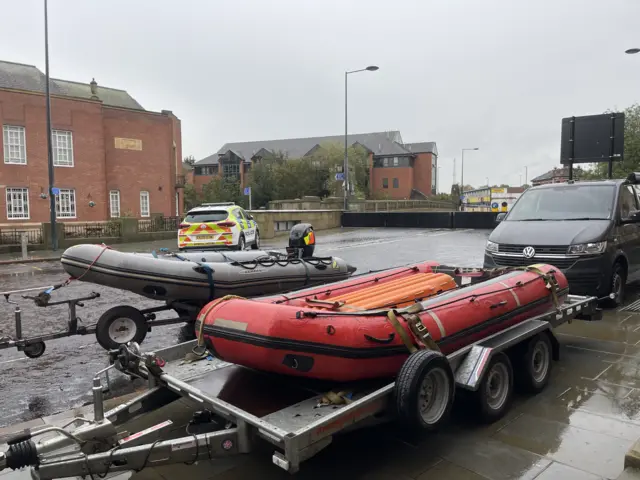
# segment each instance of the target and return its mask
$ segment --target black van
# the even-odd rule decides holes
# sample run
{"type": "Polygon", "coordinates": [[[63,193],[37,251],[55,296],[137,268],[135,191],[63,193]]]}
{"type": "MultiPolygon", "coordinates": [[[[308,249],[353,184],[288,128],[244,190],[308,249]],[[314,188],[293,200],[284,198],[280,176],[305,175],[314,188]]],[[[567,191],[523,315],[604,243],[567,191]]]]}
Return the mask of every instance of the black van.
{"type": "Polygon", "coordinates": [[[614,305],[622,304],[626,282],[640,278],[640,173],[632,173],[624,180],[575,181],[533,187],[525,191],[507,213],[500,213],[497,217],[498,225],[490,235],[485,249],[484,268],[494,268],[498,266],[522,266],[540,263],[548,263],[562,270],[568,279],[571,293],[582,295],[592,295],[602,298],[610,296],[607,300],[614,305]]]}

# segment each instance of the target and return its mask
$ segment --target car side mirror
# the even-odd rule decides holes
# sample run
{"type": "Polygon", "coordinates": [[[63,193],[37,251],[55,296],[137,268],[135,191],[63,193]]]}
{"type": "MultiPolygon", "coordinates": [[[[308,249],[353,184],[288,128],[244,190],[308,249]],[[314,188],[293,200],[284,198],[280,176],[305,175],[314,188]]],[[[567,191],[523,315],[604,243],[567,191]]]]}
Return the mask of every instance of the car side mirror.
{"type": "Polygon", "coordinates": [[[248,213],[247,218],[250,220],[254,220],[254,219],[253,215],[249,214],[248,213]]]}
{"type": "Polygon", "coordinates": [[[501,223],[499,222],[503,221],[506,216],[506,212],[501,212],[497,214],[496,219],[496,223],[501,223]]]}
{"type": "Polygon", "coordinates": [[[622,219],[622,223],[626,224],[633,223],[639,223],[640,221],[640,210],[631,210],[629,213],[628,217],[622,219]]]}

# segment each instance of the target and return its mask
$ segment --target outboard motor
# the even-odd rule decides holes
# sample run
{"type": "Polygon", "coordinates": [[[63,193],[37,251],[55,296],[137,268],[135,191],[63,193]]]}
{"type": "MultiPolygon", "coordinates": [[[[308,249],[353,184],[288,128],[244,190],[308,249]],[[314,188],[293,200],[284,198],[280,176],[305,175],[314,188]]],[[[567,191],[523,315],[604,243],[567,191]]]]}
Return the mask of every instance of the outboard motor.
{"type": "Polygon", "coordinates": [[[312,225],[308,223],[301,223],[296,225],[290,230],[289,245],[286,250],[290,258],[308,258],[312,257],[315,249],[315,234],[312,225]]]}

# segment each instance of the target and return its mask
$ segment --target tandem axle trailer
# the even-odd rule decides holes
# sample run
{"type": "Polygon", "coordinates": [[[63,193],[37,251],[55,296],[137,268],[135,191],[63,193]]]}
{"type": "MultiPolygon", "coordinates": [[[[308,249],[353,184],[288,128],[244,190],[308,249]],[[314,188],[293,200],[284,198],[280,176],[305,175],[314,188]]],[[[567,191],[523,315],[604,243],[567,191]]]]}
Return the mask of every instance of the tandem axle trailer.
{"type": "Polygon", "coordinates": [[[600,320],[601,312],[597,307],[598,298],[570,295],[561,307],[531,318],[445,356],[438,351],[423,349],[411,354],[393,383],[367,382],[337,386],[259,372],[211,358],[190,363],[182,361],[196,343],[188,342],[151,353],[141,353],[138,344],[130,343],[110,352],[111,365],[97,374],[93,384],[94,420],[80,419],[84,424],[72,431],[52,426],[25,432],[9,440],[9,449],[0,455],[0,469],[31,467],[32,478],[43,480],[76,476],[93,476],[177,463],[189,463],[251,452],[258,442],[266,442],[274,448],[272,463],[291,473],[298,472],[302,463],[329,445],[336,434],[380,422],[395,421],[415,430],[430,431],[445,422],[454,400],[455,387],[471,396],[481,418],[490,422],[499,419],[507,411],[514,383],[533,393],[541,391],[548,382],[553,359],[559,359],[559,346],[552,329],[573,320],[600,320]],[[145,379],[148,388],[137,397],[104,413],[101,375],[113,367],[128,376],[145,379]],[[193,403],[195,414],[183,432],[177,434],[171,418],[134,433],[127,430],[127,424],[144,420],[144,415],[181,398],[193,403]],[[56,431],[58,436],[46,440],[38,437],[56,431]]]}

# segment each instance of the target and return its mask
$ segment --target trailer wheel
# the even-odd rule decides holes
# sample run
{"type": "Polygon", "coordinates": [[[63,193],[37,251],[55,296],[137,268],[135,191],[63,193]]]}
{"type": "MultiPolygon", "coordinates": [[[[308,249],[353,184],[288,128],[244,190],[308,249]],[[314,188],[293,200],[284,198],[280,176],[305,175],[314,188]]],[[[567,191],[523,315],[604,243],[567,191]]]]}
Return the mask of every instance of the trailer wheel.
{"type": "Polygon", "coordinates": [[[509,406],[513,392],[513,370],[508,356],[503,353],[498,353],[493,357],[475,394],[479,411],[480,420],[486,423],[491,423],[502,417],[506,412],[509,406]]]}
{"type": "Polygon", "coordinates": [[[420,350],[410,355],[401,368],[395,383],[395,406],[399,421],[406,427],[414,430],[435,431],[447,420],[453,405],[455,386],[453,373],[446,357],[439,352],[428,350],[420,350]]]}
{"type": "Polygon", "coordinates": [[[38,358],[44,354],[46,349],[46,346],[44,342],[40,341],[41,342],[32,343],[24,347],[23,353],[29,358],[33,359],[38,358]]]}
{"type": "Polygon", "coordinates": [[[546,386],[550,377],[552,366],[552,344],[547,333],[541,333],[531,338],[524,346],[522,350],[516,353],[513,357],[514,365],[516,374],[514,379],[516,387],[520,390],[524,392],[536,394],[543,390],[546,386]]]}
{"type": "Polygon", "coordinates": [[[144,315],[136,308],[129,306],[117,306],[106,311],[99,319],[96,326],[96,337],[99,344],[106,350],[118,349],[120,345],[132,342],[141,343],[147,335],[147,321],[144,315]]]}

